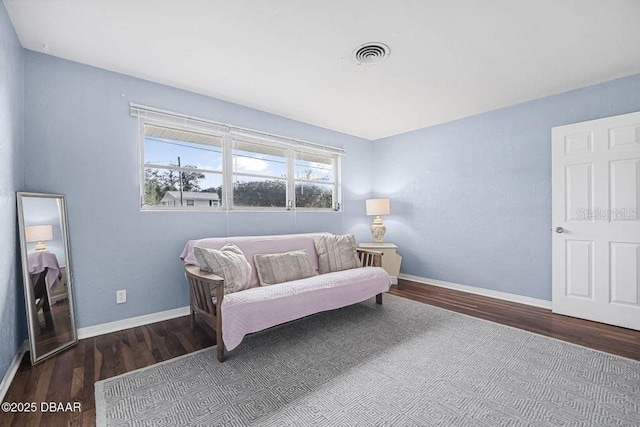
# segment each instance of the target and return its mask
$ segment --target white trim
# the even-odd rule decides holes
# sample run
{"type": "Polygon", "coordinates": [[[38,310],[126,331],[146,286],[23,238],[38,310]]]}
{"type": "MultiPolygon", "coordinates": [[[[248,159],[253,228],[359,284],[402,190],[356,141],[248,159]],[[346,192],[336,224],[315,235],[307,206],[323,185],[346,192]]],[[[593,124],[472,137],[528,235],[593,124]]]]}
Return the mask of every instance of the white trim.
{"type": "Polygon", "coordinates": [[[25,354],[29,349],[29,340],[24,340],[17,352],[1,382],[0,383],[0,402],[4,402],[4,399],[15,376],[17,372],[23,358],[25,354]]]}
{"type": "Polygon", "coordinates": [[[423,284],[431,285],[489,297],[528,305],[546,309],[551,309],[551,301],[493,290],[455,283],[402,273],[397,277],[407,280],[423,284]]]}
{"type": "Polygon", "coordinates": [[[112,322],[95,325],[78,329],[78,339],[84,339],[132,328],[188,315],[190,314],[190,306],[185,306],[179,308],[153,313],[112,322]]]}

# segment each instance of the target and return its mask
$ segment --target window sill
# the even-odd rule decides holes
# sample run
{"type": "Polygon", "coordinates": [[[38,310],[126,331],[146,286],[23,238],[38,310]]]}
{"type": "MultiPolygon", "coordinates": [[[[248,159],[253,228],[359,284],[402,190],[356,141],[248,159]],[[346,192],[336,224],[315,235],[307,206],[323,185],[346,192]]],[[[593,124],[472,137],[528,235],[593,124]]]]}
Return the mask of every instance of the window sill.
{"type": "Polygon", "coordinates": [[[323,209],[303,208],[299,208],[294,210],[261,208],[242,208],[230,209],[198,207],[193,208],[189,207],[149,207],[145,208],[140,208],[140,212],[202,212],[225,213],[339,213],[343,212],[328,208],[323,209]]]}

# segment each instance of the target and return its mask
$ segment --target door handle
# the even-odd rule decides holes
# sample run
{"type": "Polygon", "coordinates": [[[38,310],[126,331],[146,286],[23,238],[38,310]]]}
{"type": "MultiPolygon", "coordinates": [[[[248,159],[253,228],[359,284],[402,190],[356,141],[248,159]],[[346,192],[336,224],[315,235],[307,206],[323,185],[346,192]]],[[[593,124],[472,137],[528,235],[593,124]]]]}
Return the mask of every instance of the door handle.
{"type": "Polygon", "coordinates": [[[557,227],[555,230],[556,233],[563,233],[565,230],[561,227],[557,227]]]}

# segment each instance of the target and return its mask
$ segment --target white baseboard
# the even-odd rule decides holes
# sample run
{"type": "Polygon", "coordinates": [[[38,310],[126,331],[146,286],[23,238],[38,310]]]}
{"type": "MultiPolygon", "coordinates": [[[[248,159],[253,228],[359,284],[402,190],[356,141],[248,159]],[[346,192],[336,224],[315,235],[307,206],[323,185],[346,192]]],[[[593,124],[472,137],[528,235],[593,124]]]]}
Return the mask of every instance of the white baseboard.
{"type": "Polygon", "coordinates": [[[552,302],[545,300],[498,291],[461,284],[406,274],[400,273],[399,278],[419,283],[431,285],[470,293],[489,297],[533,306],[547,309],[551,309],[552,302]]]}
{"type": "Polygon", "coordinates": [[[135,327],[158,322],[175,318],[185,316],[190,314],[190,307],[188,306],[178,308],[150,314],[121,320],[92,326],[81,328],[78,329],[78,339],[83,339],[119,331],[135,327]]]}
{"type": "Polygon", "coordinates": [[[0,402],[4,402],[4,399],[15,376],[19,367],[23,357],[29,349],[29,340],[24,340],[17,352],[4,377],[0,383],[0,402]]]}

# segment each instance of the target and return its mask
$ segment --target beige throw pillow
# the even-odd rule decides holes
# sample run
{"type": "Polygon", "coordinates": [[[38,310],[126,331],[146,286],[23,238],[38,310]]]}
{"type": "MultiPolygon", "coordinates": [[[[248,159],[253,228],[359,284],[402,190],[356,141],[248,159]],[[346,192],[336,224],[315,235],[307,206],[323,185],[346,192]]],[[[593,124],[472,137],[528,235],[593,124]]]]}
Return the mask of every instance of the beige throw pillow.
{"type": "Polygon", "coordinates": [[[254,255],[254,262],[261,287],[314,276],[315,272],[311,264],[307,251],[305,249],[283,253],[269,254],[258,254],[254,255]]]}
{"type": "Polygon", "coordinates": [[[320,235],[314,237],[315,248],[318,255],[319,273],[322,274],[356,268],[360,266],[360,262],[357,254],[356,243],[354,235],[320,235]]]}
{"type": "MultiPolygon", "coordinates": [[[[204,271],[218,275],[224,279],[224,293],[226,294],[250,288],[251,271],[252,267],[246,259],[243,253],[236,245],[229,243],[224,246],[219,250],[198,247],[194,247],[194,254],[201,269],[204,271]]],[[[215,289],[211,291],[215,294],[215,289]]]]}

